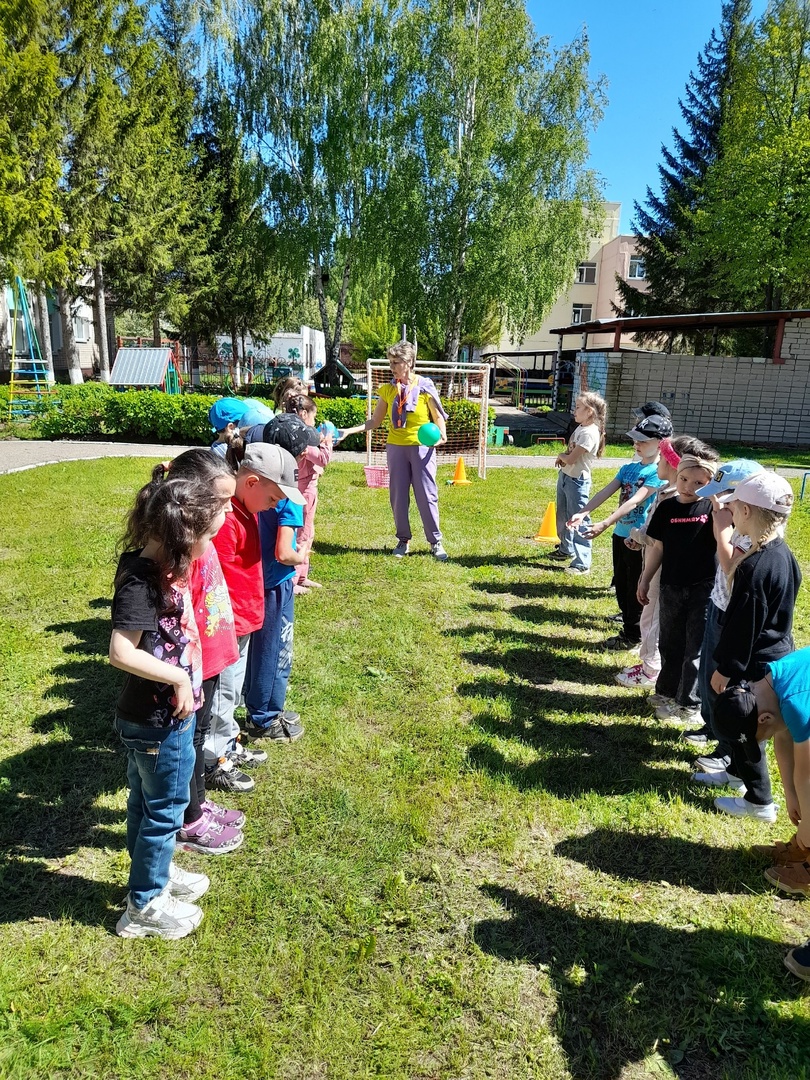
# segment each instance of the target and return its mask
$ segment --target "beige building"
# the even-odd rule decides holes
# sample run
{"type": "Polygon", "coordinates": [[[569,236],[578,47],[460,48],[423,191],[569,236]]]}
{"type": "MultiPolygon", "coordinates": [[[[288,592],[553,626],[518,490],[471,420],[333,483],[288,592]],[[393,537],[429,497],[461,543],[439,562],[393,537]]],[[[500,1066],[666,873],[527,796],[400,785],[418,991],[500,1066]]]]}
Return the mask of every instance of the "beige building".
{"type": "MultiPolygon", "coordinates": [[[[505,335],[499,344],[499,353],[507,354],[528,353],[525,364],[517,357],[511,356],[524,366],[532,366],[532,354],[555,351],[558,346],[558,337],[550,332],[552,328],[601,319],[613,319],[616,314],[612,305],[617,301],[616,274],[643,291],[646,287],[644,261],[637,253],[637,238],[633,235],[619,235],[621,204],[607,201],[604,205],[605,217],[601,235],[592,241],[587,258],[577,268],[574,281],[569,290],[556,301],[540,329],[526,338],[521,344],[512,341],[505,335]]],[[[614,339],[595,334],[589,339],[594,347],[612,345],[614,339]]],[[[622,340],[622,348],[635,348],[630,337],[622,340]]]]}

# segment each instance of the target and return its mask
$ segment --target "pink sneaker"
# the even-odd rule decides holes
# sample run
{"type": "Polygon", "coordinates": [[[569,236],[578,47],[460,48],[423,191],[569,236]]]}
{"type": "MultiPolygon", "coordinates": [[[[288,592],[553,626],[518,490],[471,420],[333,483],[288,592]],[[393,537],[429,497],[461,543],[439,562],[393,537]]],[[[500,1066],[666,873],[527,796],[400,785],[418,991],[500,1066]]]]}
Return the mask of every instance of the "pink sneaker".
{"type": "Polygon", "coordinates": [[[615,676],[616,683],[627,688],[647,688],[654,687],[656,682],[656,678],[651,678],[645,674],[642,664],[638,664],[618,672],[615,676]]]}
{"type": "Polygon", "coordinates": [[[245,823],[245,816],[243,812],[239,810],[224,808],[213,802],[207,800],[200,805],[204,814],[207,814],[220,824],[237,829],[242,829],[245,823]]]}
{"type": "Polygon", "coordinates": [[[199,821],[178,830],[177,843],[181,849],[209,855],[219,855],[231,852],[242,844],[244,837],[239,829],[221,824],[204,812],[199,821]]]}

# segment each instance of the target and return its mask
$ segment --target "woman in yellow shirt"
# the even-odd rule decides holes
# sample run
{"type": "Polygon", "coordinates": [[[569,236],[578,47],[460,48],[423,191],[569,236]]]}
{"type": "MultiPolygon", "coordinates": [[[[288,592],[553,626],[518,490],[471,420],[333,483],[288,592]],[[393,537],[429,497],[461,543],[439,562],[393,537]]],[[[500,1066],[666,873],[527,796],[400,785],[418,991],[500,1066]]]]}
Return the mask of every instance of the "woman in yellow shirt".
{"type": "Polygon", "coordinates": [[[392,374],[392,381],[379,387],[379,398],[373,415],[362,425],[343,432],[341,436],[379,428],[388,415],[390,421],[386,449],[389,474],[389,492],[398,543],[392,553],[397,557],[407,556],[412,535],[409,519],[410,491],[412,486],[428,544],[434,557],[441,561],[447,560],[439,524],[438,495],[435,447],[420,445],[417,432],[423,424],[433,422],[442,434],[437,446],[447,442],[446,415],[435,386],[431,380],[418,376],[415,372],[416,348],[411,342],[401,341],[386,351],[392,374]]]}

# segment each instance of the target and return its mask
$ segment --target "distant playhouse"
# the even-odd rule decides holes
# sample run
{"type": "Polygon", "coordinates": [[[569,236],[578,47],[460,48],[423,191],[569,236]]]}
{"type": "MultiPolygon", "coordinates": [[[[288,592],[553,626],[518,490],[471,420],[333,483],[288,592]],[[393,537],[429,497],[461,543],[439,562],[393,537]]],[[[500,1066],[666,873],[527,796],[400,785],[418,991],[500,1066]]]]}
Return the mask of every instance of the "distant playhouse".
{"type": "Polygon", "coordinates": [[[182,382],[175,352],[170,346],[165,345],[158,347],[122,347],[118,349],[111,373],[110,382],[113,386],[139,388],[158,387],[168,394],[177,394],[181,392],[182,382]]]}

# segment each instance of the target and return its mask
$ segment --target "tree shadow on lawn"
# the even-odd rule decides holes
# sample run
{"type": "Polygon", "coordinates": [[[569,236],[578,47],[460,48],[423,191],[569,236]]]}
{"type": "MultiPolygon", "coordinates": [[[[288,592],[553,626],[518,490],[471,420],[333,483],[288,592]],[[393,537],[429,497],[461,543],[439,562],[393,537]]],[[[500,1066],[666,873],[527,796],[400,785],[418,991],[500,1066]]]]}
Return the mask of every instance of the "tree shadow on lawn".
{"type": "Polygon", "coordinates": [[[3,876],[15,885],[15,910],[25,909],[28,917],[87,904],[89,892],[108,888],[28,861],[36,859],[61,859],[84,847],[123,848],[124,836],[110,827],[123,823],[123,812],[96,806],[99,797],[120,791],[125,784],[125,757],[111,727],[117,675],[97,654],[108,649],[109,620],[97,618],[48,626],[46,631],[56,634],[70,632],[81,639],[65,648],[65,653],[78,655],[53,669],[63,680],[44,695],[71,699],[73,704],[35,718],[32,729],[43,734],[59,729],[56,737],[4,759],[0,766],[0,851],[5,859],[3,876]]]}
{"type": "Polygon", "coordinates": [[[584,836],[572,837],[558,843],[554,848],[555,854],[627,881],[662,882],[694,889],[708,894],[768,892],[761,872],[767,863],[747,849],[730,849],[672,836],[616,831],[605,827],[595,829],[584,836]],[[761,887],[751,889],[748,883],[761,887]]]}
{"type": "MultiPolygon", "coordinates": [[[[514,678],[522,679],[535,684],[550,685],[559,680],[615,689],[614,677],[626,655],[624,651],[606,650],[602,642],[585,641],[542,631],[499,631],[488,625],[469,624],[444,631],[445,635],[452,638],[519,639],[523,645],[503,649],[496,646],[486,651],[463,652],[461,657],[477,667],[501,668],[514,678]],[[583,657],[582,653],[600,653],[599,657],[583,657]]],[[[640,697],[623,692],[622,698],[610,697],[610,701],[628,700],[640,703],[640,697]]]]}
{"type": "Polygon", "coordinates": [[[782,966],[785,949],[779,942],[748,933],[714,929],[674,930],[649,922],[625,922],[577,913],[499,885],[484,885],[481,890],[504,907],[505,918],[479,921],[473,928],[473,939],[484,952],[502,959],[541,966],[547,971],[558,997],[554,1024],[572,1075],[583,1080],[617,1080],[628,1065],[640,1062],[654,1050],[671,1061],[675,1074],[684,1080],[742,1076],[781,1079],[804,1077],[810,1048],[810,1024],[801,1018],[780,1019],[770,1002],[793,999],[801,993],[800,985],[782,966]]]}
{"type": "Polygon", "coordinates": [[[600,726],[585,724],[563,730],[576,731],[576,737],[567,742],[560,738],[560,725],[535,722],[530,742],[542,747],[541,756],[528,763],[512,761],[502,752],[486,741],[469,747],[467,754],[471,766],[486,772],[497,779],[506,780],[519,790],[541,790],[561,799],[572,799],[588,794],[607,796],[625,796],[633,791],[655,792],[666,799],[676,791],[684,800],[706,810],[710,805],[708,792],[703,799],[686,788],[687,774],[663,763],[672,758],[670,749],[652,746],[638,738],[638,729],[629,725],[600,726]],[[550,736],[544,741],[543,731],[550,736]]]}
{"type": "MultiPolygon", "coordinates": [[[[593,599],[595,593],[605,593],[613,591],[611,586],[588,586],[576,584],[576,578],[570,578],[566,576],[565,580],[532,582],[474,582],[470,584],[471,589],[494,595],[506,594],[525,599],[559,599],[563,588],[565,595],[577,599],[593,599]]],[[[594,614],[594,618],[607,620],[608,617],[594,614]]]]}

